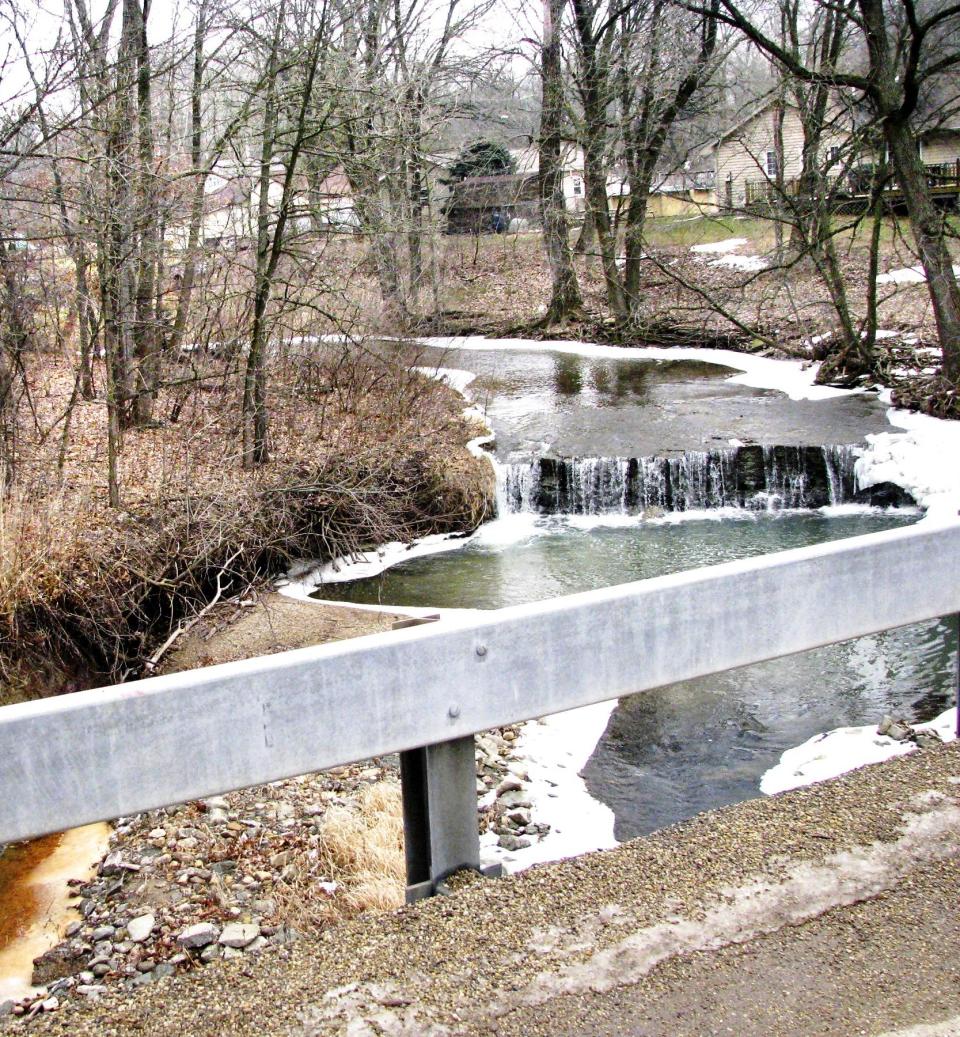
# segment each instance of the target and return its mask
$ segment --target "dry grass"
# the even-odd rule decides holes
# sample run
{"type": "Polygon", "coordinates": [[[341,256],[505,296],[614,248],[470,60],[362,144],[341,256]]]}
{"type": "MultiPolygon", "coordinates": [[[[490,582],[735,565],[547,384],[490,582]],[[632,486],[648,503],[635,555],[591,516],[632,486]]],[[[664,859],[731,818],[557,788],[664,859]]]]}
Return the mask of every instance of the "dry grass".
{"type": "Polygon", "coordinates": [[[300,855],[294,867],[295,874],[274,888],[279,917],[286,923],[300,929],[316,929],[362,912],[392,910],[404,904],[405,878],[401,792],[397,781],[384,780],[363,787],[353,806],[332,806],[326,813],[320,827],[317,853],[309,856],[300,855]],[[336,889],[332,892],[321,883],[336,883],[336,889]]]}

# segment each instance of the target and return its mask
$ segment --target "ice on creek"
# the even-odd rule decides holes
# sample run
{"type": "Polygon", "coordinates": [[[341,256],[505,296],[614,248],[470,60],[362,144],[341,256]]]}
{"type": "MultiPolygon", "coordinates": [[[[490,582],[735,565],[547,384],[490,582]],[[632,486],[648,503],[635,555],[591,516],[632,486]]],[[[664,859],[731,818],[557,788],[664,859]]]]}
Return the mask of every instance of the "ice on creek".
{"type": "MultiPolygon", "coordinates": [[[[875,725],[860,727],[844,727],[816,735],[800,745],[785,751],[777,765],[764,773],[759,784],[761,792],[770,795],[827,780],[863,766],[881,762],[915,751],[918,747],[914,742],[897,740],[878,733],[875,725]]],[[[932,721],[914,726],[917,731],[935,731],[945,743],[956,738],[957,710],[953,708],[945,711],[932,721]]]]}

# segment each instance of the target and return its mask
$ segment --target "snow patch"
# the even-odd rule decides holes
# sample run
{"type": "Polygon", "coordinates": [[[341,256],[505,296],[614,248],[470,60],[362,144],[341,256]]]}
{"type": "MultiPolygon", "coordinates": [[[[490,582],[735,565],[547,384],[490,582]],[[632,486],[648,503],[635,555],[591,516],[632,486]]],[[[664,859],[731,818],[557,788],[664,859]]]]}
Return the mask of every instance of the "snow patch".
{"type": "Polygon", "coordinates": [[[734,237],[715,242],[695,245],[690,248],[690,252],[699,254],[708,253],[724,253],[733,251],[748,243],[748,239],[734,237]]]}
{"type": "Polygon", "coordinates": [[[712,261],[708,265],[718,267],[723,266],[747,272],[759,272],[767,268],[768,264],[762,257],[755,255],[741,255],[729,254],[712,261]]]}
{"type": "Polygon", "coordinates": [[[531,804],[531,821],[551,825],[550,832],[529,847],[508,852],[498,845],[496,832],[488,832],[480,839],[484,858],[500,861],[507,871],[515,872],[539,863],[558,860],[590,851],[611,848],[619,845],[614,836],[614,815],[610,808],[591,797],[579,773],[591,756],[617,704],[615,700],[579,708],[525,724],[515,745],[522,769],[528,774],[524,792],[531,804]]]}
{"type": "MultiPolygon", "coordinates": [[[[960,465],[945,463],[945,459],[960,457],[960,423],[937,418],[900,409],[890,409],[887,416],[891,424],[905,431],[871,434],[866,437],[868,446],[856,463],[855,471],[859,487],[866,488],[884,482],[893,482],[908,491],[926,512],[923,522],[955,522],[960,508],[960,465]]],[[[881,395],[889,401],[891,393],[887,390],[881,395]]]]}
{"type": "MultiPolygon", "coordinates": [[[[916,743],[896,740],[878,733],[875,725],[859,727],[844,727],[816,735],[803,744],[785,751],[777,765],[766,772],[761,778],[760,789],[766,796],[827,780],[866,765],[877,763],[907,754],[917,749],[916,743]]],[[[947,710],[928,723],[915,725],[915,731],[935,731],[945,743],[956,738],[957,708],[947,710]]]]}
{"type": "MultiPolygon", "coordinates": [[[[877,284],[916,284],[925,283],[926,277],[922,267],[918,265],[913,267],[896,269],[877,276],[877,284]]],[[[960,276],[960,266],[955,265],[953,269],[955,274],[960,276]]]]}

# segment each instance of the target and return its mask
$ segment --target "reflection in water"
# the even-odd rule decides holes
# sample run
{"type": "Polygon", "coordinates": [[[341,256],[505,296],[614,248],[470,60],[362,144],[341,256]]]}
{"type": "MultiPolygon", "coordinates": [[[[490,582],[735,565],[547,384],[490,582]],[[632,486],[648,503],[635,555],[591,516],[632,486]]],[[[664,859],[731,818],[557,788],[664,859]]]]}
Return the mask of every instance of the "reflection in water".
{"type": "Polygon", "coordinates": [[[554,358],[554,385],[557,393],[565,397],[578,396],[582,391],[583,387],[582,364],[581,358],[572,354],[556,354],[554,358]]]}
{"type": "Polygon", "coordinates": [[[901,713],[913,721],[928,720],[950,705],[958,639],[951,623],[931,621],[663,688],[622,699],[583,774],[590,792],[615,811],[617,839],[633,838],[708,809],[758,795],[758,777],[777,762],[782,752],[819,732],[837,727],[877,723],[885,712],[901,713]]]}
{"type": "Polygon", "coordinates": [[[649,369],[638,365],[620,363],[616,367],[615,394],[618,400],[629,397],[633,403],[644,403],[649,395],[649,369]]]}

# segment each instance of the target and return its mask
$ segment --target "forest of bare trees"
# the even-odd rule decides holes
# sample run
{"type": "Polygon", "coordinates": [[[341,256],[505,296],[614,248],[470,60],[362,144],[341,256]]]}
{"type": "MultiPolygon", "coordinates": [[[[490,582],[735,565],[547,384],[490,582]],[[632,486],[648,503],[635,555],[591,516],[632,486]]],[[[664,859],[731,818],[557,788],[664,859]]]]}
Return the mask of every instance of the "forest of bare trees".
{"type": "MultiPolygon", "coordinates": [[[[439,188],[459,146],[482,132],[508,143],[536,140],[544,252],[553,284],[542,324],[560,322],[584,310],[561,184],[564,141],[582,147],[586,205],[576,251],[598,258],[609,313],[622,328],[638,327],[648,199],[657,181],[724,129],[740,106],[775,97],[800,112],[804,136],[801,190],[784,192],[776,216],[785,256],[806,258],[818,271],[834,308],[843,369],[869,369],[876,319],[862,326],[850,308],[831,213],[833,174],[872,157],[878,196],[888,169],[901,184],[920,261],[927,275],[948,380],[960,377],[960,301],[948,246],[952,230],[929,196],[917,152],[917,126],[935,98],[954,104],[958,7],[945,2],[778,0],[748,9],[734,2],[549,0],[521,11],[459,0],[283,0],[253,4],[187,0],[172,10],[144,0],[67,0],[61,13],[44,11],[23,0],[3,0],[5,54],[2,138],[4,322],[0,370],[0,428],[6,482],[15,479],[17,429],[29,400],[29,356],[51,348],[73,358],[72,389],[56,421],[62,467],[79,401],[102,403],[109,501],[120,505],[117,465],[126,430],[177,418],[187,398],[230,364],[238,376],[243,465],[252,468],[269,460],[270,368],[278,341],[312,333],[321,315],[349,330],[360,322],[398,332],[444,310],[443,206],[439,188]],[[376,285],[369,298],[344,306],[350,280],[338,231],[376,285]],[[824,154],[824,131],[839,109],[856,114],[845,154],[824,154]],[[613,214],[607,186],[619,176],[625,203],[613,214]],[[158,413],[159,390],[172,405],[158,413]]],[[[879,204],[853,222],[882,218],[879,204]]]]}

